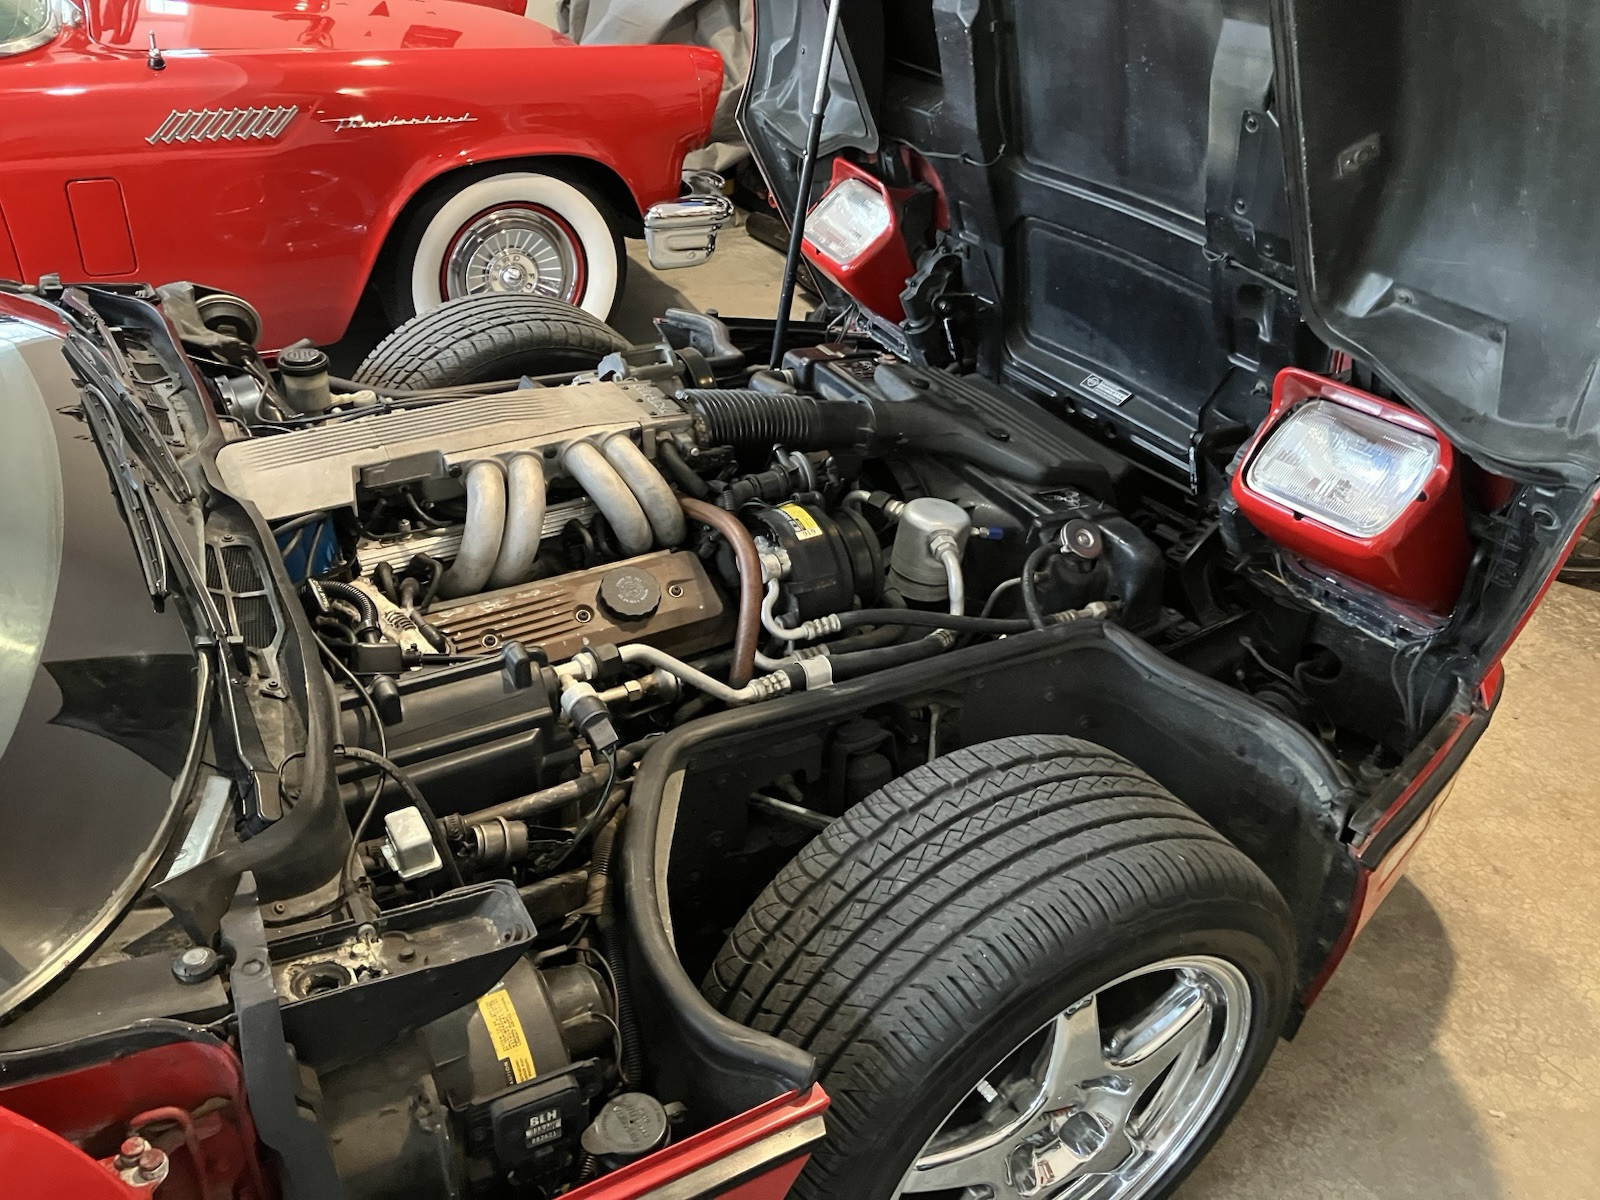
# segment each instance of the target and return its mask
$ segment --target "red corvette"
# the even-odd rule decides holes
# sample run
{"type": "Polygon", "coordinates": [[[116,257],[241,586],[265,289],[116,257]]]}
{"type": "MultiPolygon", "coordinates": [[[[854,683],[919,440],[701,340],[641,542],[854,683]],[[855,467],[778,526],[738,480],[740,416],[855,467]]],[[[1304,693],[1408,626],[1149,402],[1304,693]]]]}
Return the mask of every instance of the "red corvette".
{"type": "MultiPolygon", "coordinates": [[[[0,284],[0,1200],[1163,1200],[1209,1150],[1407,864],[1500,701],[1506,653],[1600,502],[1600,242],[1591,213],[1600,143],[1600,73],[1595,8],[1527,0],[1119,0],[759,0],[741,128],[815,275],[820,307],[805,323],[666,309],[646,346],[547,295],[473,295],[414,317],[343,380],[309,347],[265,361],[193,285],[0,284]]],[[[272,280],[303,317],[267,340],[335,331],[327,246],[369,239],[376,168],[338,160],[339,138],[436,173],[442,157],[388,142],[491,127],[460,88],[403,104],[378,84],[401,59],[393,0],[364,0],[329,50],[274,56],[279,70],[340,58],[341,90],[225,86],[231,58],[100,50],[127,81],[119,145],[222,162],[294,144],[275,174],[218,170],[207,189],[73,146],[70,237],[105,271],[140,248],[119,208],[166,196],[201,258],[220,212],[292,221],[272,280]],[[216,73],[213,104],[271,106],[255,116],[194,116],[163,88],[189,71],[216,73]]],[[[83,130],[8,102],[6,128],[34,165],[83,130]]],[[[657,251],[689,257],[710,197],[657,214],[657,251]]],[[[424,243],[484,209],[434,196],[401,224],[424,243]]],[[[529,89],[560,94],[559,65],[652,61],[529,50],[529,89]]],[[[1345,1040],[1382,1056],[1389,1032],[1347,991],[1345,1040]]],[[[1497,863],[1539,848],[1485,849],[1485,895],[1497,863]]],[[[495,14],[458,9],[481,41],[495,14]]]]}
{"type": "Polygon", "coordinates": [[[373,283],[396,322],[457,296],[493,291],[543,295],[570,301],[603,318],[620,292],[625,260],[621,240],[666,221],[680,266],[708,254],[723,210],[719,200],[679,202],[683,156],[706,139],[723,74],[715,52],[684,46],[579,46],[537,23],[485,6],[428,0],[92,0],[83,11],[64,0],[0,0],[0,87],[5,115],[6,152],[0,164],[0,278],[35,280],[46,274],[103,282],[192,277],[243,296],[260,312],[265,347],[306,335],[323,344],[341,337],[365,287],[373,283]]]}

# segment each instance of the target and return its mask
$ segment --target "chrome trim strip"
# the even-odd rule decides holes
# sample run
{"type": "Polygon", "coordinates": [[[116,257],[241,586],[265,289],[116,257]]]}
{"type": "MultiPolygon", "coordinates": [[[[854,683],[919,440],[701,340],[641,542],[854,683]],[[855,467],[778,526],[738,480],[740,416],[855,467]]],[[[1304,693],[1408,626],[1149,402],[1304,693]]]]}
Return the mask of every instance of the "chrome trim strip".
{"type": "Polygon", "coordinates": [[[826,1131],[824,1116],[819,1114],[780,1130],[733,1153],[641,1194],[638,1200],[691,1200],[732,1184],[741,1182],[765,1168],[772,1168],[812,1149],[824,1139],[826,1131]]]}
{"type": "Polygon", "coordinates": [[[225,140],[233,140],[243,126],[251,119],[249,110],[243,109],[236,109],[218,130],[218,136],[225,140]]]}
{"type": "Polygon", "coordinates": [[[267,122],[269,110],[261,109],[249,109],[245,111],[249,114],[247,122],[239,136],[243,139],[252,139],[260,136],[261,131],[267,122]]]}
{"type": "Polygon", "coordinates": [[[262,136],[268,138],[274,138],[280,135],[292,120],[298,111],[298,107],[290,106],[278,109],[275,115],[268,123],[267,127],[262,136]]]}
{"type": "Polygon", "coordinates": [[[204,117],[204,110],[188,110],[183,118],[172,132],[169,139],[173,141],[185,141],[189,140],[194,130],[204,117]]]}
{"type": "Polygon", "coordinates": [[[429,115],[413,117],[392,116],[371,121],[360,114],[346,117],[324,118],[323,122],[334,126],[335,131],[358,129],[378,129],[402,126],[429,125],[446,125],[477,122],[478,118],[468,113],[457,115],[429,115]]]}
{"type": "Polygon", "coordinates": [[[146,140],[151,145],[176,143],[257,140],[270,140],[282,134],[299,113],[298,105],[233,108],[172,110],[163,122],[146,140]]]}
{"type": "Polygon", "coordinates": [[[165,140],[175,126],[182,118],[182,114],[178,110],[173,110],[161,125],[147,140],[151,145],[165,140]]]}

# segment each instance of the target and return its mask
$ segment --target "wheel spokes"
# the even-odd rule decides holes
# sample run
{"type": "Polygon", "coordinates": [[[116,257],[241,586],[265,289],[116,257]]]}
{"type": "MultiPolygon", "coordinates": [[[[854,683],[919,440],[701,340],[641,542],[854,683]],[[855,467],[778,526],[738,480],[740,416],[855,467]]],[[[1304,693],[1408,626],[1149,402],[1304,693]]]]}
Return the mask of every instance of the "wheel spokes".
{"type": "Polygon", "coordinates": [[[1133,1200],[1161,1176],[1219,1097],[1246,1044],[1250,994],[1242,973],[1219,959],[1195,958],[1164,961],[1114,981],[1058,1016],[989,1071],[944,1123],[903,1177],[897,1194],[958,1193],[967,1200],[1133,1200]]]}
{"type": "Polygon", "coordinates": [[[1066,1107],[1079,1101],[1084,1083],[1105,1080],[1115,1072],[1108,1060],[1101,1027],[1097,995],[1091,997],[1056,1018],[1046,1064],[1041,1079],[1041,1110],[1050,1111],[1066,1107]]]}
{"type": "Polygon", "coordinates": [[[1171,986],[1142,1012],[1112,1032],[1106,1048],[1106,1057],[1111,1070],[1131,1080],[1135,1093],[1142,1093],[1170,1066],[1191,1049],[1201,1049],[1209,1031],[1212,1001],[1193,973],[1180,971],[1171,986]]]}
{"type": "Polygon", "coordinates": [[[566,300],[578,274],[576,246],[555,222],[536,210],[501,210],[482,217],[462,232],[450,250],[446,267],[451,295],[474,295],[492,292],[541,295],[566,300]]]}
{"type": "Polygon", "coordinates": [[[931,1155],[917,1161],[907,1172],[900,1185],[900,1192],[905,1195],[973,1188],[988,1188],[997,1200],[1020,1200],[1021,1193],[1011,1186],[1007,1160],[1012,1150],[1012,1142],[1008,1139],[992,1146],[952,1156],[931,1155]]]}

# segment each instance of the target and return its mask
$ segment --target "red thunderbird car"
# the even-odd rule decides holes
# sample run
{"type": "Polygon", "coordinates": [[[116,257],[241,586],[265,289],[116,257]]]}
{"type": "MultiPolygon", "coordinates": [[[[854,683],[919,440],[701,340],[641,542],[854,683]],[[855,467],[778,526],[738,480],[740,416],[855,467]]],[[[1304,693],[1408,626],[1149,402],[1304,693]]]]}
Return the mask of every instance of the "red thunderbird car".
{"type": "Polygon", "coordinates": [[[716,53],[684,46],[579,46],[534,22],[480,5],[404,0],[100,0],[81,11],[66,0],[0,0],[0,60],[7,151],[0,165],[0,278],[36,279],[47,274],[105,282],[189,277],[237,292],[260,312],[264,347],[306,336],[325,344],[342,336],[365,286],[373,282],[396,322],[454,297],[496,290],[569,300],[604,319],[621,290],[624,237],[650,231],[656,265],[690,265],[707,255],[727,208],[714,197],[679,202],[683,156],[705,141],[723,73],[716,53]]]}

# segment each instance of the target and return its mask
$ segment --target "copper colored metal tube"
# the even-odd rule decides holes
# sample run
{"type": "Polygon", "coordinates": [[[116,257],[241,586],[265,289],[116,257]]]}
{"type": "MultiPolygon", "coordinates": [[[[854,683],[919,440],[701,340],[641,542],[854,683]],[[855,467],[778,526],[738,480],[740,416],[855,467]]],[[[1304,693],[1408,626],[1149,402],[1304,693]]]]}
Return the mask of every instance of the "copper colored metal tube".
{"type": "Polygon", "coordinates": [[[741,687],[753,678],[760,627],[760,613],[762,594],[762,574],[759,554],[752,536],[735,514],[708,503],[686,497],[680,499],[681,508],[689,518],[708,525],[723,535],[733,549],[740,579],[740,595],[729,682],[732,687],[741,687]]]}

